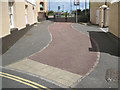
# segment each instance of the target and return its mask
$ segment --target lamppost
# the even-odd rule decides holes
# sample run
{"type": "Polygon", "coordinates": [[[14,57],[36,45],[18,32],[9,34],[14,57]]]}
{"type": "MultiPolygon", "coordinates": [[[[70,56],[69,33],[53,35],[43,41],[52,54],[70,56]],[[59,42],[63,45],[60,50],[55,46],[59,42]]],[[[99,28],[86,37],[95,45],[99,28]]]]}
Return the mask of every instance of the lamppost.
{"type": "Polygon", "coordinates": [[[72,0],[70,0],[71,4],[71,12],[72,10],[72,0]]]}
{"type": "Polygon", "coordinates": [[[77,7],[79,4],[79,0],[74,0],[74,4],[76,7],[76,24],[78,20],[77,19],[77,7]]]}
{"type": "Polygon", "coordinates": [[[107,0],[105,0],[105,5],[107,5],[107,0]]]}
{"type": "Polygon", "coordinates": [[[49,12],[50,10],[50,0],[49,1],[49,12]]]}
{"type": "Polygon", "coordinates": [[[77,22],[77,4],[76,6],[76,24],[77,22]]]}
{"type": "Polygon", "coordinates": [[[79,0],[79,10],[80,8],[80,2],[82,1],[79,0]]]}
{"type": "Polygon", "coordinates": [[[85,1],[85,15],[87,15],[87,10],[86,12],[87,5],[86,4],[86,0],[85,1]]]}
{"type": "Polygon", "coordinates": [[[72,0],[70,0],[70,8],[71,18],[72,16],[72,0]]]}
{"type": "Polygon", "coordinates": [[[63,10],[62,10],[64,13],[64,5],[61,6],[63,6],[63,10]]]}

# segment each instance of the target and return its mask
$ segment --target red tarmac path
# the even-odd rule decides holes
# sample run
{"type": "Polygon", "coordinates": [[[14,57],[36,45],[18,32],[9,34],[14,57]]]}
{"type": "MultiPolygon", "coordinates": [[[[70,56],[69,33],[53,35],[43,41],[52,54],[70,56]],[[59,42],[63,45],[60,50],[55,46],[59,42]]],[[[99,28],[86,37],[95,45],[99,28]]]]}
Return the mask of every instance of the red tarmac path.
{"type": "Polygon", "coordinates": [[[41,63],[49,65],[54,67],[59,68],[63,70],[70,71],[70,72],[82,75],[84,75],[88,72],[90,71],[90,70],[94,65],[97,59],[97,52],[93,52],[89,51],[89,48],[93,48],[91,46],[91,42],[88,36],[87,36],[72,28],[72,23],[61,23],[59,22],[54,24],[49,27],[49,30],[52,35],[52,41],[46,49],[45,49],[41,52],[39,52],[29,57],[29,59],[40,62],[41,63]]]}

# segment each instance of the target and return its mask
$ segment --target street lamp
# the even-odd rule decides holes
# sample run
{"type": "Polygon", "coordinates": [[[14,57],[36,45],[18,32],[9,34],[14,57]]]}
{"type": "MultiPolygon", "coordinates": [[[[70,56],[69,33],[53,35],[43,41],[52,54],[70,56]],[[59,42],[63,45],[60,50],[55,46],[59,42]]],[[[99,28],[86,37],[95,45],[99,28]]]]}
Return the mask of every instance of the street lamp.
{"type": "Polygon", "coordinates": [[[87,5],[86,4],[86,0],[85,1],[85,15],[87,15],[87,10],[86,12],[87,5]]]}
{"type": "Polygon", "coordinates": [[[50,0],[49,1],[49,12],[50,10],[50,0]]]}
{"type": "Polygon", "coordinates": [[[105,0],[105,5],[107,5],[107,0],[105,0]]]}
{"type": "Polygon", "coordinates": [[[82,1],[79,0],[79,10],[80,8],[80,2],[82,1]]]}
{"type": "Polygon", "coordinates": [[[76,7],[76,24],[78,20],[77,19],[77,7],[79,4],[79,0],[74,0],[74,4],[76,7]]]}

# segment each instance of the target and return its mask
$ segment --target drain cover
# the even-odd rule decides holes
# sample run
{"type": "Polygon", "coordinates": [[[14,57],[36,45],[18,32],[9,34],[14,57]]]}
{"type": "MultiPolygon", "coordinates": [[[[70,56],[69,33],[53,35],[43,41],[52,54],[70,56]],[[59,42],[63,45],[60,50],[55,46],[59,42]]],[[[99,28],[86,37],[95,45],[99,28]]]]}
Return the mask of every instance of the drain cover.
{"type": "Polygon", "coordinates": [[[120,73],[119,72],[112,69],[108,69],[106,72],[106,81],[109,82],[113,82],[118,81],[118,80],[120,77],[120,73]]]}

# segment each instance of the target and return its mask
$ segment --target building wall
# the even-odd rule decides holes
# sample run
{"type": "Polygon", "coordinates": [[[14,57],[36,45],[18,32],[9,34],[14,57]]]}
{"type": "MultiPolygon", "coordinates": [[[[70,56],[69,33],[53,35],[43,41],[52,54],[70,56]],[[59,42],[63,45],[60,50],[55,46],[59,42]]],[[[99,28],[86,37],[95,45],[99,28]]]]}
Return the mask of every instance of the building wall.
{"type": "MultiPolygon", "coordinates": [[[[25,12],[25,5],[29,6],[28,7],[27,10],[28,8],[27,13],[27,24],[30,24],[31,25],[37,22],[38,11],[37,10],[39,7],[34,4],[30,3],[31,2],[26,2],[23,0],[21,1],[23,2],[17,2],[17,0],[12,0],[14,1],[13,8],[13,16],[14,24],[14,28],[18,28],[18,30],[22,30],[21,29],[26,27],[26,23],[25,12]]],[[[0,16],[0,21],[1,19],[0,24],[0,38],[1,38],[10,34],[11,34],[10,24],[9,11],[9,6],[8,2],[1,2],[0,0],[0,13],[1,11],[0,16]]]]}
{"type": "MultiPolygon", "coordinates": [[[[0,14],[0,39],[2,36],[2,14],[0,14]]],[[[0,0],[0,12],[2,12],[2,4],[0,0]]]]}
{"type": "Polygon", "coordinates": [[[44,5],[45,8],[45,12],[47,12],[47,1],[45,1],[45,7],[44,5]]]}
{"type": "Polygon", "coordinates": [[[99,26],[102,26],[101,20],[102,20],[101,16],[102,18],[102,9],[99,9],[99,26]]]}
{"type": "Polygon", "coordinates": [[[120,38],[120,35],[117,34],[120,32],[120,17],[119,19],[120,11],[120,2],[118,3],[113,3],[110,7],[110,17],[109,30],[111,33],[120,38]]]}
{"type": "MultiPolygon", "coordinates": [[[[22,30],[21,29],[26,27],[26,23],[25,12],[25,7],[27,4],[27,24],[31,25],[37,22],[38,18],[37,19],[38,15],[38,12],[42,12],[43,13],[47,11],[47,3],[43,1],[42,1],[44,4],[44,10],[40,11],[40,0],[34,0],[36,1],[32,0],[27,0],[27,2],[23,0],[21,2],[17,2],[17,0],[12,0],[14,1],[13,8],[13,14],[14,28],[17,28],[18,30],[22,30]]],[[[10,34],[11,33],[10,30],[11,32],[10,25],[9,10],[9,6],[8,2],[1,2],[0,0],[0,12],[2,12],[0,15],[0,21],[1,19],[0,24],[0,38],[1,38],[10,34]]]]}
{"type": "Polygon", "coordinates": [[[96,24],[96,11],[100,9],[98,8],[105,3],[93,2],[91,2],[90,5],[90,19],[91,23],[96,24]]]}
{"type": "Polygon", "coordinates": [[[34,7],[34,23],[38,22],[37,21],[37,10],[35,5],[34,7]]]}
{"type": "Polygon", "coordinates": [[[40,10],[40,4],[40,0],[36,0],[36,8],[37,12],[47,12],[47,4],[46,0],[41,0],[41,2],[45,3],[44,4],[43,8],[44,6],[44,10],[40,10]]]}
{"type": "Polygon", "coordinates": [[[17,30],[19,30],[26,27],[25,16],[25,2],[14,2],[13,9],[14,7],[14,27],[17,28],[19,29],[17,30]]]}
{"type": "Polygon", "coordinates": [[[118,7],[118,17],[119,15],[118,20],[118,36],[120,39],[120,2],[117,4],[119,4],[118,7]]]}
{"type": "Polygon", "coordinates": [[[33,20],[33,16],[34,18],[33,13],[34,13],[33,10],[33,5],[29,4],[28,5],[28,15],[27,13],[28,17],[28,24],[32,25],[34,23],[33,20]]]}
{"type": "MultiPolygon", "coordinates": [[[[96,11],[99,10],[100,11],[99,14],[99,25],[102,25],[100,23],[101,17],[100,13],[101,14],[100,6],[104,5],[106,3],[102,2],[90,2],[90,19],[91,23],[96,24],[96,11]]],[[[107,3],[108,7],[112,4],[108,3],[107,3]]]]}
{"type": "Polygon", "coordinates": [[[1,25],[2,28],[0,29],[1,35],[0,33],[0,38],[10,34],[10,27],[9,20],[9,16],[8,3],[6,2],[0,2],[1,7],[0,5],[1,8],[0,10],[2,10],[0,12],[3,12],[1,13],[0,14],[1,14],[0,19],[2,22],[1,23],[2,27],[1,25]]]}

